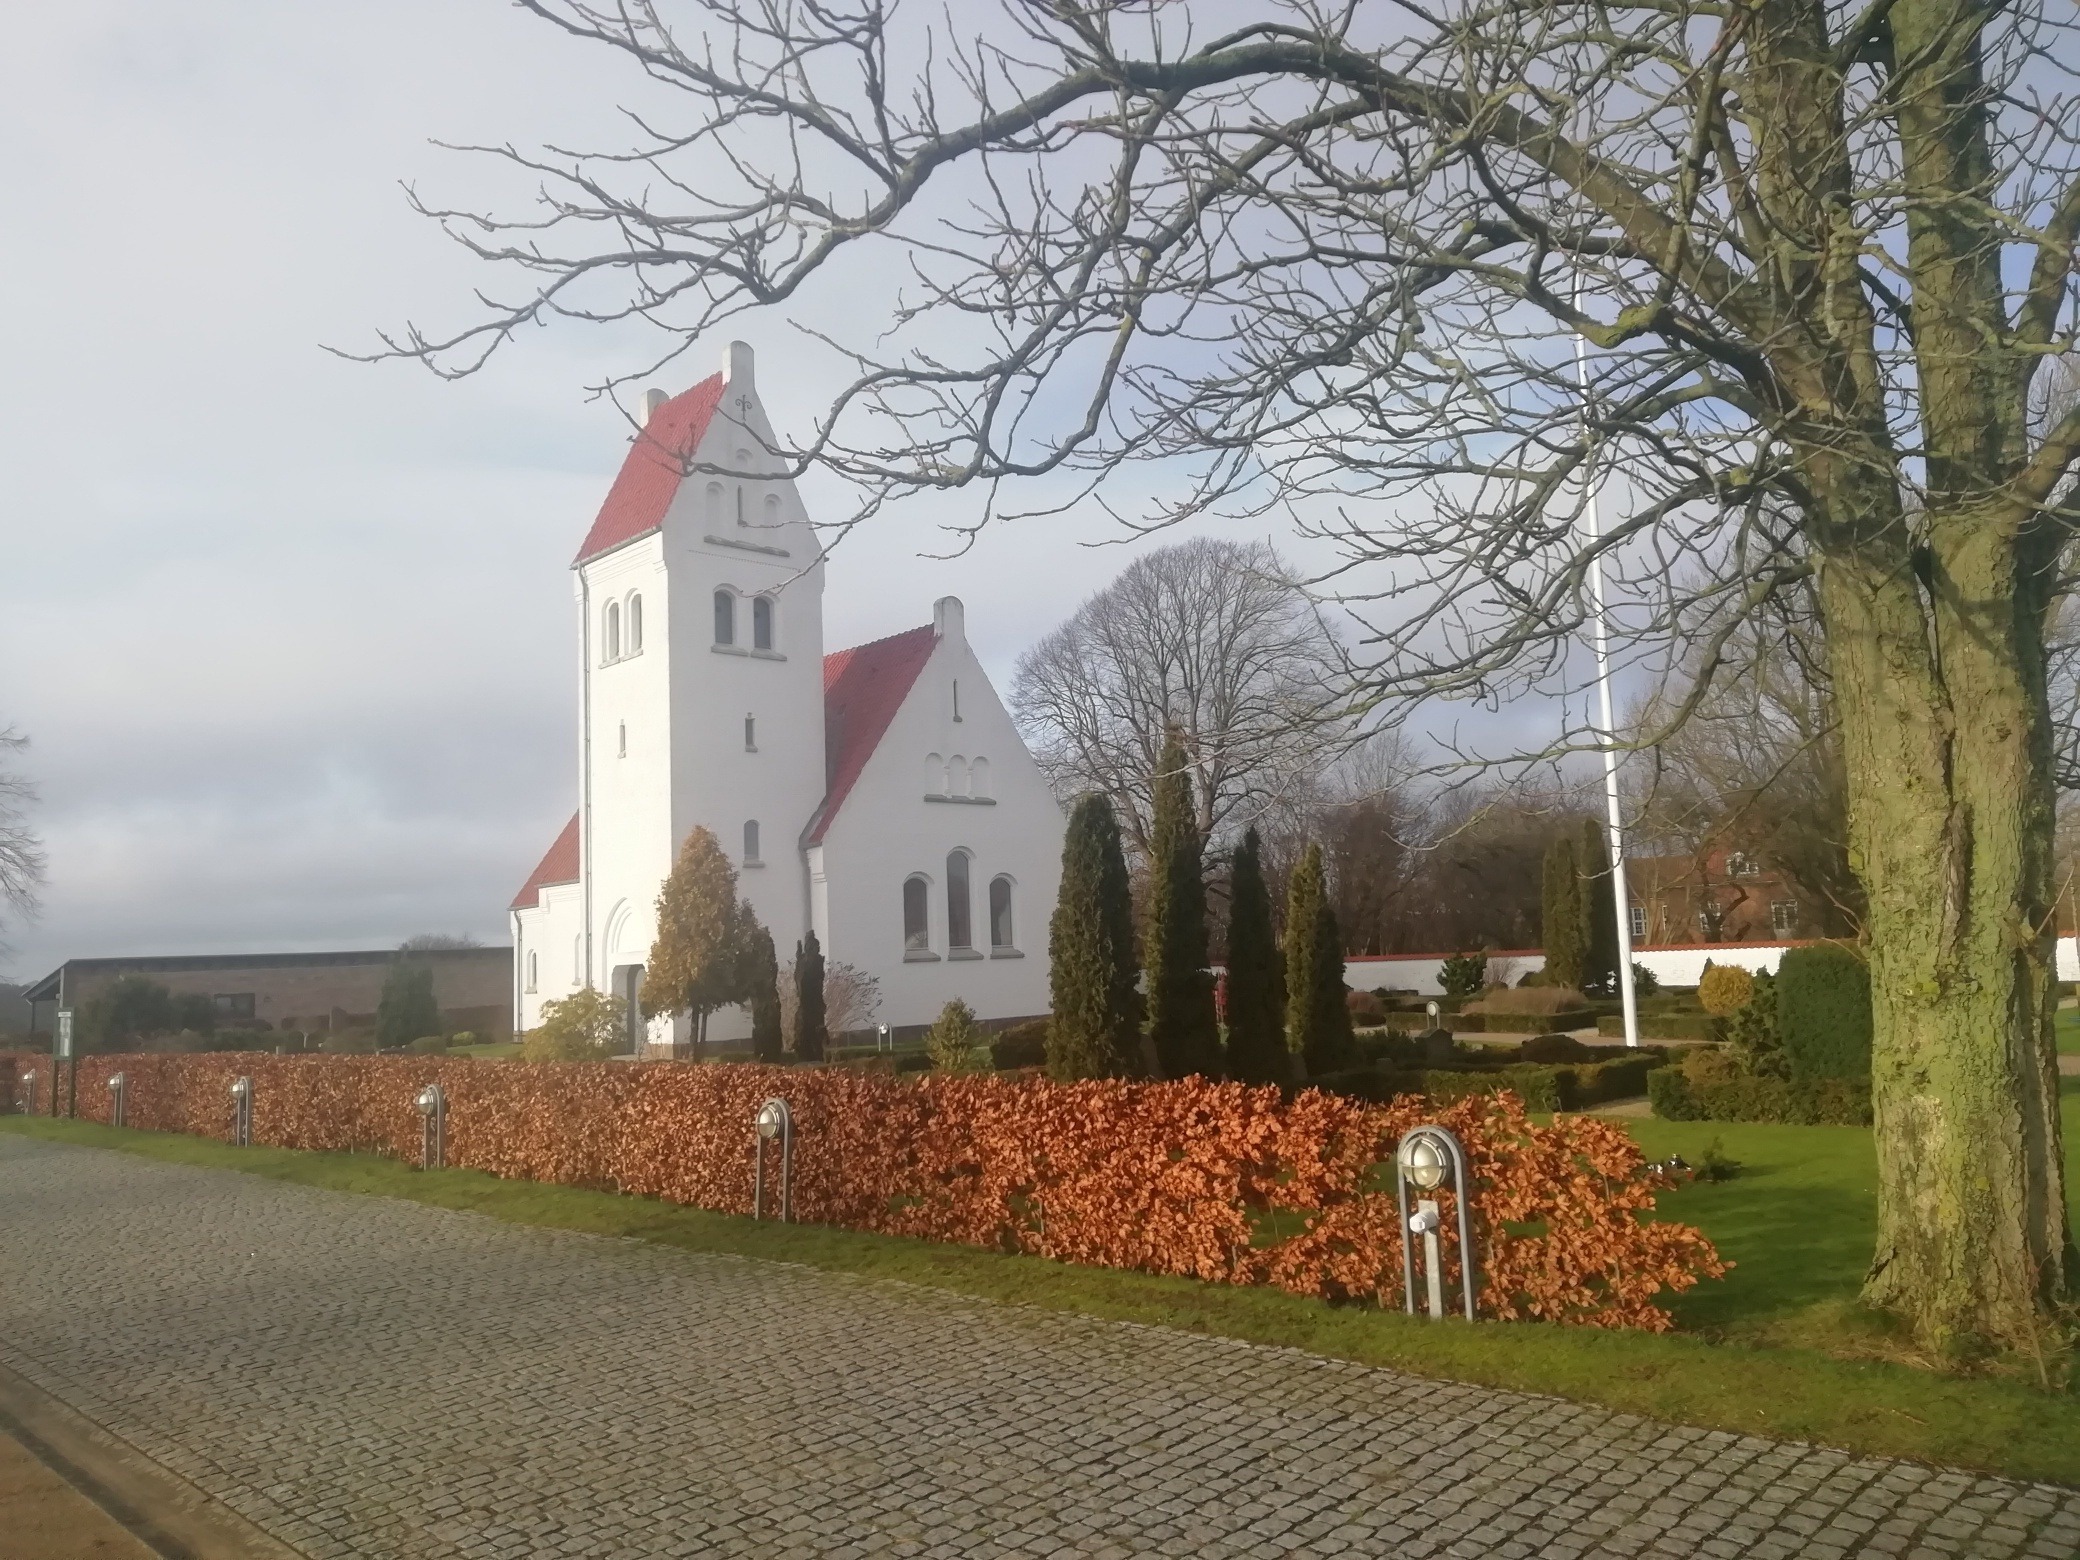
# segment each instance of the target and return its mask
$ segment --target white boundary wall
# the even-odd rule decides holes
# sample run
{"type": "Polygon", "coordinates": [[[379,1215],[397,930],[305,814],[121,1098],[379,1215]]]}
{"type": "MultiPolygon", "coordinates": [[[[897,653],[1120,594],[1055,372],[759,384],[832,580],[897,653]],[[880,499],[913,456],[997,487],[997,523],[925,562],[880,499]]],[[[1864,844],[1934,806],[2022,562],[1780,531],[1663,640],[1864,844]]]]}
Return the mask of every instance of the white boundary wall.
{"type": "MultiPolygon", "coordinates": [[[[1738,966],[1754,971],[1774,971],[1784,951],[1801,943],[1700,944],[1635,947],[1635,962],[1654,973],[1664,986],[1695,986],[1706,962],[1738,966]]],[[[1372,990],[1384,987],[1429,996],[1442,995],[1439,975],[1444,954],[1357,956],[1346,959],[1345,982],[1352,989],[1372,990]]],[[[1511,966],[1507,973],[1511,982],[1544,967],[1543,950],[1497,950],[1490,958],[1511,966]]],[[[2069,936],[2057,939],[2057,977],[2062,980],[2080,980],[2080,939],[2069,936]]]]}

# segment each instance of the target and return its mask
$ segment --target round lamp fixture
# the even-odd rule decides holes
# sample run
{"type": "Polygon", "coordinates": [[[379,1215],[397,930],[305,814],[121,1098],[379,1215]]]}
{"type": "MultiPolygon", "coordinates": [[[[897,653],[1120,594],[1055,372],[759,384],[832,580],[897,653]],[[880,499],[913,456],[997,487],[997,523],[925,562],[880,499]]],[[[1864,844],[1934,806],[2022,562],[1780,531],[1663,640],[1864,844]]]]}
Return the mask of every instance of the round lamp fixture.
{"type": "Polygon", "coordinates": [[[1403,1168],[1410,1181],[1421,1190],[1430,1191],[1440,1186],[1446,1178],[1448,1167],[1446,1158],[1439,1145],[1426,1136],[1415,1138],[1404,1147],[1402,1155],[1403,1168]]]}
{"type": "Polygon", "coordinates": [[[783,1101],[776,1098],[768,1100],[761,1108],[756,1119],[756,1130],[761,1138],[770,1140],[780,1136],[787,1122],[787,1109],[783,1101]]]}

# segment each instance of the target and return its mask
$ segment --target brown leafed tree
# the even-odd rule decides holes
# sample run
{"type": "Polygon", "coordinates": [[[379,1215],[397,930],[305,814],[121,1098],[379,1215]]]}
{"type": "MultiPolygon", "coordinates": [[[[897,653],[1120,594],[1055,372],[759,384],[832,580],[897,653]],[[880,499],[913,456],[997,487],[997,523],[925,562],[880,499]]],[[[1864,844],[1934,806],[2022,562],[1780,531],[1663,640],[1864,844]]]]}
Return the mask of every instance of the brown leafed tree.
{"type": "Polygon", "coordinates": [[[743,966],[753,920],[736,899],[737,872],[711,831],[696,825],[684,842],[656,903],[658,931],[645,966],[640,1001],[645,1016],[685,1013],[691,1018],[693,1051],[697,1057],[704,1050],[708,1017],[715,1009],[745,1000],[748,989],[743,966]]]}
{"type": "Polygon", "coordinates": [[[668,353],[740,310],[841,293],[858,374],[787,462],[858,483],[863,515],[899,493],[1047,476],[1034,503],[1058,509],[1068,479],[1142,505],[1148,522],[1211,511],[1290,514],[1346,548],[1345,592],[1368,610],[1374,705],[1566,687],[1589,608],[1588,565],[1606,565],[1619,655],[1717,643],[1783,590],[1812,582],[1840,727],[1851,852],[1866,889],[1874,1001],[1880,1228],[1865,1297],[1906,1317],[1924,1346],[2039,1344],[2071,1288],[2051,1012],[2052,737],[2045,641],[2073,512],[2061,494],[2080,447],[2080,414],[2032,418],[2038,370],[2074,340],[2080,177],[2072,13],[2056,0],[1457,0],[1427,8],[1264,0],[1224,31],[1187,6],[1113,0],[1008,0],[955,12],[698,0],[670,23],[652,5],[520,0],[572,36],[620,52],[631,66],[627,139],[600,153],[515,154],[544,189],[539,210],[450,214],[452,232],[511,273],[508,298],[453,332],[406,334],[393,348],[461,373],[522,328],[558,315],[661,326],[668,353]]]}

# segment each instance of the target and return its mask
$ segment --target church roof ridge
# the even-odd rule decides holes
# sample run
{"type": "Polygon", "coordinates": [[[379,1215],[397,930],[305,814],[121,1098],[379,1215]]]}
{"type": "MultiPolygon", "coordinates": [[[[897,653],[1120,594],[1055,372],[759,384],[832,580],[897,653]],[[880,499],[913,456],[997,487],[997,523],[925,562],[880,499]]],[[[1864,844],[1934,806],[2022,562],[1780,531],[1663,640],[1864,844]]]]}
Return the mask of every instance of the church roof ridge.
{"type": "Polygon", "coordinates": [[[698,449],[719,406],[725,386],[724,375],[718,373],[659,405],[635,435],[621,468],[572,565],[580,565],[660,526],[685,474],[685,466],[698,449]]]}
{"type": "Polygon", "coordinates": [[[581,868],[579,842],[579,816],[575,811],[508,908],[515,910],[531,908],[539,903],[540,890],[545,887],[578,881],[581,868]]]}
{"type": "Polygon", "coordinates": [[[827,784],[826,797],[802,835],[805,845],[820,844],[932,653],[940,637],[933,625],[928,624],[832,653],[824,658],[825,726],[827,784]]]}

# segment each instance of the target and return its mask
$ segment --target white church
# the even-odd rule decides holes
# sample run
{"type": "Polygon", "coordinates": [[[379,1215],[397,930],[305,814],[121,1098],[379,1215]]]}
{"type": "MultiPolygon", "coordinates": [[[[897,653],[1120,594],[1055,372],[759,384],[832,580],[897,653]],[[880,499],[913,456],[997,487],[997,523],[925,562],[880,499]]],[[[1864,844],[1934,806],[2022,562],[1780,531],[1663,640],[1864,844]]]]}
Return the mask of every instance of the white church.
{"type": "MultiPolygon", "coordinates": [[[[724,371],[674,398],[649,391],[645,419],[574,563],[580,682],[577,810],[511,905],[517,1025],[534,1027],[545,1003],[591,985],[634,1001],[655,931],[655,900],[683,839],[705,825],[735,858],[741,895],[772,934],[783,969],[812,926],[827,956],[879,978],[878,1024],[928,1024],[950,998],[962,998],[984,1019],[1039,1015],[1048,1009],[1048,927],[1059,880],[1064,815],[966,640],[960,600],[938,599],[929,622],[875,642],[825,653],[822,550],[792,481],[738,475],[776,466],[773,434],[759,401],[750,346],[730,344],[724,371]]],[[[644,1035],[653,1055],[686,1040],[685,1020],[656,1019],[644,1035]]],[[[710,1019],[711,1040],[749,1034],[741,1008],[710,1019]]]]}

